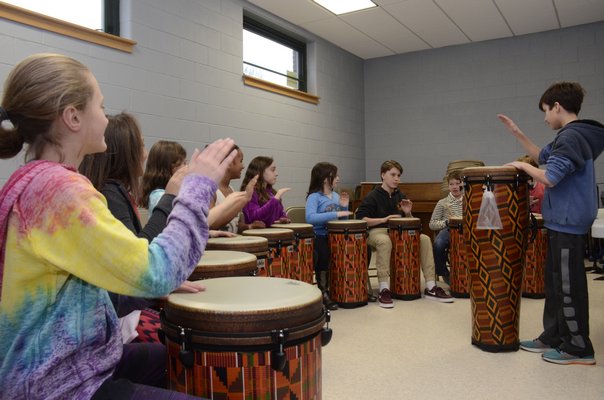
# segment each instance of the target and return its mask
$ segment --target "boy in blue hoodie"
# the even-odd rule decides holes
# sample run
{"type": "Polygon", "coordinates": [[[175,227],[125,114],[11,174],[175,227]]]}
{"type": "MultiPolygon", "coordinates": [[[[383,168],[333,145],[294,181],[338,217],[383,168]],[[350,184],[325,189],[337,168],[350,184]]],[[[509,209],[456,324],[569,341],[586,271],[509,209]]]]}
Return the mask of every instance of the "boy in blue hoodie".
{"type": "Polygon", "coordinates": [[[546,168],[540,169],[523,162],[513,162],[509,164],[527,173],[546,186],[542,207],[544,224],[548,229],[549,242],[545,274],[545,300],[543,320],[544,331],[537,339],[520,342],[520,348],[533,352],[542,353],[543,360],[559,364],[579,364],[592,365],[596,363],[592,344],[589,338],[589,322],[587,280],[584,267],[585,237],[597,214],[598,204],[594,162],[604,148],[604,125],[592,120],[580,120],[578,116],[584,96],[584,89],[577,82],[559,82],[550,86],[540,98],[538,106],[545,114],[545,122],[554,130],[559,130],[554,140],[541,149],[533,143],[509,117],[500,114],[498,117],[534,160],[546,168]]]}

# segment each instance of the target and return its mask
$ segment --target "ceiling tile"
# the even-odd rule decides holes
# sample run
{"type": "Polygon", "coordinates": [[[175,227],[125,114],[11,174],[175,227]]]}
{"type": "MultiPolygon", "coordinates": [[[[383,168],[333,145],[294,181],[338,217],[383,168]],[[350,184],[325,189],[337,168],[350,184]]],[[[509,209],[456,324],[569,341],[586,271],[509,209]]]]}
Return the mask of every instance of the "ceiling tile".
{"type": "Polygon", "coordinates": [[[346,50],[364,59],[396,54],[392,51],[341,20],[335,17],[330,19],[304,23],[302,27],[346,50]]]}
{"type": "Polygon", "coordinates": [[[559,28],[559,26],[553,5],[552,0],[494,0],[496,4],[504,16],[513,31],[514,35],[519,35],[555,29],[559,28]]]}
{"type": "Polygon", "coordinates": [[[439,47],[464,43],[468,43],[469,39],[460,30],[443,12],[433,1],[421,0],[408,0],[408,1],[382,6],[386,11],[425,41],[432,47],[439,47]]]}
{"type": "Polygon", "coordinates": [[[334,15],[320,6],[310,0],[289,0],[285,1],[281,0],[248,0],[248,2],[253,4],[297,25],[300,25],[306,22],[329,18],[333,17],[334,15]]]}
{"type": "Polygon", "coordinates": [[[479,41],[512,36],[512,33],[506,22],[492,0],[435,0],[436,3],[472,41],[479,41]]]}
{"type": "Polygon", "coordinates": [[[401,53],[422,50],[430,48],[429,45],[395,19],[381,8],[375,8],[361,12],[342,15],[341,19],[353,26],[371,38],[397,53],[401,53]]]}
{"type": "Polygon", "coordinates": [[[604,0],[575,0],[571,1],[565,0],[554,0],[554,3],[558,11],[558,13],[562,27],[566,27],[594,22],[604,20],[604,0]]]}

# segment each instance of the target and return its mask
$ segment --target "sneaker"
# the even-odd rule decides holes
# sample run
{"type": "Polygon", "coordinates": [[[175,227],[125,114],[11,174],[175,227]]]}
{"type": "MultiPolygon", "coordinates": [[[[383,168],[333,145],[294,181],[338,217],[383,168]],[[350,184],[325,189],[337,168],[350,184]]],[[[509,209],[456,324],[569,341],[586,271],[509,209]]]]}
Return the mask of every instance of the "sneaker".
{"type": "Polygon", "coordinates": [[[574,364],[587,365],[595,365],[596,361],[593,355],[581,357],[569,354],[563,351],[558,348],[550,350],[542,354],[543,360],[553,363],[564,365],[574,364]]]}
{"type": "Polygon", "coordinates": [[[331,311],[337,310],[339,308],[338,304],[332,301],[327,292],[324,292],[323,295],[323,302],[326,308],[331,311]]]}
{"type": "Polygon", "coordinates": [[[378,300],[379,298],[379,306],[385,308],[393,308],[394,306],[391,296],[391,294],[390,290],[385,288],[386,289],[382,289],[379,293],[378,300]]]}
{"type": "Polygon", "coordinates": [[[428,299],[434,300],[447,303],[451,303],[454,302],[454,298],[446,293],[443,289],[438,286],[434,286],[431,290],[425,289],[424,292],[425,297],[428,299]]]}
{"type": "Polygon", "coordinates": [[[551,346],[544,343],[538,339],[536,339],[532,340],[520,341],[519,347],[524,350],[527,351],[531,352],[540,353],[546,352],[553,349],[552,348],[551,346]]]}
{"type": "Polygon", "coordinates": [[[376,296],[372,293],[368,293],[368,302],[376,302],[378,301],[378,297],[376,296]]]}

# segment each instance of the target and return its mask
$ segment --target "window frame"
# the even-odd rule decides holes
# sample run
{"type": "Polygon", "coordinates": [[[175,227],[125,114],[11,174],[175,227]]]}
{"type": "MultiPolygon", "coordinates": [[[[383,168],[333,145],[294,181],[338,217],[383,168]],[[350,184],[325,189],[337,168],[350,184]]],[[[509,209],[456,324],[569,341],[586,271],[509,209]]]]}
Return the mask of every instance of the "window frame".
{"type": "Polygon", "coordinates": [[[103,32],[52,17],[0,1],[0,17],[5,19],[78,39],[119,50],[130,53],[132,53],[136,42],[119,36],[119,0],[104,0],[104,8],[105,16],[103,24],[105,30],[109,30],[113,33],[103,32]]]}
{"type": "MultiPolygon", "coordinates": [[[[299,71],[297,80],[299,89],[295,89],[245,74],[243,74],[243,81],[247,85],[301,100],[314,104],[319,104],[319,98],[307,92],[308,85],[307,48],[306,43],[295,38],[283,31],[273,27],[259,18],[244,13],[242,30],[247,30],[270,40],[290,48],[298,53],[298,67],[299,71]]],[[[285,74],[249,63],[242,59],[242,65],[249,65],[292,79],[285,74]]]]}

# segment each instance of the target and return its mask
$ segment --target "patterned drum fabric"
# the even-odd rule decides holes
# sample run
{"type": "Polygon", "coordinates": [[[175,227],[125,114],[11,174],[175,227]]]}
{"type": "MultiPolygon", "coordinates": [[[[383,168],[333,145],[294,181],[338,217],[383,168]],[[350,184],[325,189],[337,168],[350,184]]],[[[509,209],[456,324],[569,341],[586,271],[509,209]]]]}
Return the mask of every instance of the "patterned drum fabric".
{"type": "Polygon", "coordinates": [[[472,167],[462,170],[465,187],[465,200],[463,218],[463,232],[468,254],[468,268],[470,275],[470,294],[473,317],[472,343],[483,350],[494,352],[519,349],[519,317],[525,250],[528,237],[528,201],[529,197],[528,176],[512,167],[472,167]],[[477,229],[477,222],[483,195],[483,186],[490,189],[494,194],[503,229],[477,229]]]}
{"type": "Polygon", "coordinates": [[[255,255],[246,252],[222,250],[206,250],[203,254],[201,259],[189,279],[194,280],[233,276],[245,276],[256,275],[257,271],[257,260],[255,255]]]}
{"type": "Polygon", "coordinates": [[[388,222],[389,234],[392,244],[392,249],[390,267],[390,285],[392,297],[404,300],[413,300],[421,297],[420,276],[420,246],[421,220],[418,218],[391,218],[388,222]]]}
{"type": "Polygon", "coordinates": [[[194,294],[171,294],[160,318],[168,352],[168,376],[170,389],[206,398],[221,399],[321,399],[321,351],[326,313],[323,307],[321,292],[314,286],[300,281],[276,278],[231,277],[205,280],[206,291],[194,294]]]}
{"type": "Polygon", "coordinates": [[[294,249],[294,233],[291,229],[269,228],[263,229],[251,229],[243,232],[243,236],[249,236],[263,237],[268,240],[269,250],[268,266],[263,270],[259,270],[258,276],[264,276],[286,278],[291,278],[291,273],[289,265],[294,249]]]}
{"type": "Polygon", "coordinates": [[[462,218],[453,217],[449,219],[448,226],[450,236],[449,253],[450,277],[450,289],[451,295],[457,298],[466,298],[470,297],[469,290],[469,278],[466,245],[464,239],[462,218]]]}
{"type": "Polygon", "coordinates": [[[339,220],[327,222],[329,246],[331,255],[330,264],[330,293],[331,299],[343,308],[352,308],[366,305],[368,300],[367,283],[368,279],[367,248],[367,222],[360,220],[339,220]]]}
{"type": "Polygon", "coordinates": [[[266,268],[268,264],[269,247],[267,239],[259,236],[243,236],[239,235],[234,237],[229,237],[209,238],[207,243],[206,250],[227,250],[247,252],[255,255],[257,259],[257,267],[258,271],[263,271],[264,275],[266,275],[266,268]]]}
{"type": "Polygon", "coordinates": [[[522,296],[529,298],[545,298],[545,293],[544,275],[545,273],[545,264],[547,252],[548,240],[547,230],[544,226],[543,218],[539,214],[534,214],[535,218],[534,222],[536,230],[534,239],[528,243],[526,253],[525,271],[522,289],[522,296]]]}
{"type": "Polygon", "coordinates": [[[290,256],[289,269],[290,267],[290,279],[300,280],[309,283],[313,283],[314,271],[314,240],[315,234],[311,224],[301,223],[291,223],[287,224],[275,224],[271,226],[274,228],[284,228],[294,230],[294,250],[290,256]]]}

